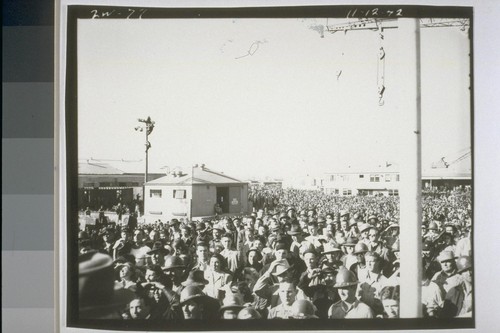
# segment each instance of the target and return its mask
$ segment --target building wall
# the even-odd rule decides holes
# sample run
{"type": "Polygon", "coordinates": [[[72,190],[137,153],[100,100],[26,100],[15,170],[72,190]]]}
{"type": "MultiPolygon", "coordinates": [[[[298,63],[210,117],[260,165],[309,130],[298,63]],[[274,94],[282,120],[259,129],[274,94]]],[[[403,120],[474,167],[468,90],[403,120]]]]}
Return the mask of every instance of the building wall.
{"type": "Polygon", "coordinates": [[[191,186],[181,185],[169,185],[167,186],[151,185],[146,186],[145,215],[145,222],[150,223],[159,219],[163,222],[169,221],[173,218],[189,218],[191,213],[191,208],[192,190],[191,186]],[[185,191],[185,198],[174,198],[174,191],[185,191]]]}
{"type": "Polygon", "coordinates": [[[321,181],[320,185],[326,194],[351,195],[357,195],[361,192],[369,194],[376,194],[393,195],[399,188],[399,174],[396,172],[375,172],[373,173],[349,173],[327,174],[321,181]]]}
{"type": "Polygon", "coordinates": [[[214,208],[216,201],[216,186],[212,185],[194,185],[193,188],[193,192],[192,211],[193,217],[208,216],[213,216],[215,211],[214,208]]]}

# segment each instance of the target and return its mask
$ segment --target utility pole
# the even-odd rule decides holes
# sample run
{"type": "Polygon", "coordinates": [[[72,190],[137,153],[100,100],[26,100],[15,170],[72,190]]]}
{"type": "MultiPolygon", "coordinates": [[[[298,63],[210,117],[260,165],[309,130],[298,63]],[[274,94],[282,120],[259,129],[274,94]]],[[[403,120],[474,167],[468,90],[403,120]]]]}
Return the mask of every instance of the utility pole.
{"type": "Polygon", "coordinates": [[[154,128],[155,122],[151,120],[151,119],[148,115],[147,119],[143,119],[139,118],[138,121],[143,124],[135,127],[135,130],[141,132],[145,131],[145,171],[143,189],[143,211],[145,207],[145,197],[146,199],[145,184],[147,183],[148,179],[148,152],[151,147],[151,143],[149,141],[149,136],[153,130],[154,128]]]}

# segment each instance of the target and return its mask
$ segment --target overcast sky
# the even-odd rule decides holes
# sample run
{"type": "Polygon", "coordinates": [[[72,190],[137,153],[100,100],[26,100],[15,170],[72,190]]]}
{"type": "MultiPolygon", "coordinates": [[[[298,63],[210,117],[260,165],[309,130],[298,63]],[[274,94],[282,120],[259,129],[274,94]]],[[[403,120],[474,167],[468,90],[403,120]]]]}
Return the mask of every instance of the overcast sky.
{"type": "MultiPolygon", "coordinates": [[[[404,73],[397,73],[398,52],[395,29],[385,30],[383,45],[386,52],[384,105],[379,107],[377,89],[377,60],[380,43],[378,33],[373,31],[325,32],[322,39],[317,26],[327,24],[326,19],[283,19],[78,20],[78,84],[79,158],[144,159],[144,133],[134,132],[138,118],[150,117],[157,123],[151,136],[150,163],[153,169],[166,165],[172,167],[204,163],[209,167],[243,179],[249,177],[288,177],[334,171],[347,165],[361,167],[398,161],[402,149],[398,144],[397,132],[401,116],[397,103],[399,95],[398,82],[404,79],[404,73]]],[[[438,160],[443,156],[454,156],[470,146],[469,43],[467,34],[457,27],[421,29],[422,83],[422,136],[424,165],[438,160]]],[[[328,19],[329,25],[346,20],[328,19]]]]}

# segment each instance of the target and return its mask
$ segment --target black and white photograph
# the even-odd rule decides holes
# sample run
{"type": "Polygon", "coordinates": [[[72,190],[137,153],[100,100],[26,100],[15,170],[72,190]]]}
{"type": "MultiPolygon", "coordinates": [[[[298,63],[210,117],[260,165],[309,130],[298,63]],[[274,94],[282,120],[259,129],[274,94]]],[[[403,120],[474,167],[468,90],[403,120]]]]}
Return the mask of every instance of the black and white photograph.
{"type": "Polygon", "coordinates": [[[307,330],[455,329],[475,328],[473,126],[473,7],[401,5],[287,5],[204,7],[129,6],[129,2],[82,4],[66,1],[60,64],[63,102],[61,114],[65,179],[61,226],[60,310],[68,327],[140,331],[307,330]]]}

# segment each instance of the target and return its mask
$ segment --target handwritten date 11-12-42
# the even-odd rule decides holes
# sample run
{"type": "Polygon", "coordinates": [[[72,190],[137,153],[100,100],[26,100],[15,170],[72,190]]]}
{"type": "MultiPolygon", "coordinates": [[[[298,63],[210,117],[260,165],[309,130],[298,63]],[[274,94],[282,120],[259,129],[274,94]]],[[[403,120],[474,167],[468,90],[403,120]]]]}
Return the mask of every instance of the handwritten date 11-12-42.
{"type": "Polygon", "coordinates": [[[347,12],[346,18],[364,18],[371,17],[369,18],[379,17],[383,18],[396,17],[403,17],[403,9],[399,8],[392,9],[370,8],[356,8],[352,9],[347,12]]]}

